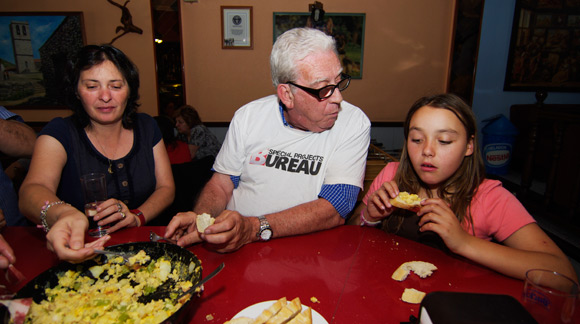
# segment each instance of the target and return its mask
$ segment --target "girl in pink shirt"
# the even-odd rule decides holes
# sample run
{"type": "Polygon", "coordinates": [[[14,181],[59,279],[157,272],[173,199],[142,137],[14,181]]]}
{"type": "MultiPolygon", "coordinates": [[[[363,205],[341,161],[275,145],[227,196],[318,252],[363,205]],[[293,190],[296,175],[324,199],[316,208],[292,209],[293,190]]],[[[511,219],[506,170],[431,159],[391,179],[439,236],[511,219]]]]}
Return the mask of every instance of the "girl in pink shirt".
{"type": "Polygon", "coordinates": [[[457,96],[449,94],[420,98],[409,110],[404,125],[405,141],[400,162],[388,164],[375,179],[350,223],[375,226],[381,224],[384,230],[431,245],[441,245],[453,252],[509,276],[524,279],[526,270],[537,268],[557,271],[577,281],[576,273],[566,256],[535,222],[533,218],[513,195],[502,187],[499,181],[485,179],[485,170],[477,139],[476,121],[470,107],[457,96]],[[418,194],[423,200],[419,211],[415,213],[392,206],[388,200],[397,196],[400,190],[418,194]]]}

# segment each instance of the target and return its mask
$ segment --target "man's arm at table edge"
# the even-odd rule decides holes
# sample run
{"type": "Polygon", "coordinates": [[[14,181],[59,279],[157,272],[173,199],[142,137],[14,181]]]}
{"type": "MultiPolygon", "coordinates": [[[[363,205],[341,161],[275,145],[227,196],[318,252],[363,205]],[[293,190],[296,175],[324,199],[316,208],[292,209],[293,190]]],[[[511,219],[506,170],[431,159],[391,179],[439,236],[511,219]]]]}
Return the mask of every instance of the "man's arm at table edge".
{"type": "MultiPolygon", "coordinates": [[[[338,184],[322,186],[321,196],[316,200],[298,205],[279,212],[264,215],[267,219],[273,231],[273,238],[309,233],[332,228],[344,224],[345,220],[337,210],[336,201],[356,201],[360,188],[351,185],[338,184]]],[[[199,200],[194,209],[196,213],[208,212],[216,218],[224,210],[236,185],[237,178],[216,172],[203,190],[199,200]]],[[[257,234],[259,230],[259,222],[252,222],[252,232],[257,234]]],[[[353,206],[340,206],[341,210],[353,206]]],[[[256,241],[258,237],[253,237],[252,241],[256,241]]],[[[243,215],[247,216],[263,216],[261,215],[243,215]]]]}
{"type": "MultiPolygon", "coordinates": [[[[277,238],[282,237],[309,233],[332,228],[344,224],[345,220],[340,215],[332,204],[327,200],[323,198],[318,198],[316,200],[298,205],[279,212],[264,215],[267,219],[273,231],[273,238],[277,238]]],[[[258,226],[255,230],[257,234],[259,228],[259,222],[258,226]]]]}
{"type": "Polygon", "coordinates": [[[323,185],[318,199],[313,201],[296,206],[277,213],[270,214],[266,216],[274,233],[273,237],[279,237],[309,233],[332,228],[341,225],[345,224],[345,218],[352,209],[356,201],[360,188],[351,185],[343,184],[334,184],[332,185],[323,185]],[[343,211],[340,214],[339,210],[343,211]]]}

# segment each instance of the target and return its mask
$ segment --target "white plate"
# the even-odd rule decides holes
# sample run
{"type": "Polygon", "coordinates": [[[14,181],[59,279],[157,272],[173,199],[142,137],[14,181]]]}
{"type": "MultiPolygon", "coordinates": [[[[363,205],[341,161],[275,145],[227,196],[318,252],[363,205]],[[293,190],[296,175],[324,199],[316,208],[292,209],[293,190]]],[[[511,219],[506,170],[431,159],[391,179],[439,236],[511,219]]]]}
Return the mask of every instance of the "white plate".
{"type": "MultiPolygon", "coordinates": [[[[244,309],[235,315],[233,318],[243,317],[256,318],[262,313],[262,311],[270,307],[277,300],[269,300],[271,301],[266,301],[254,304],[244,309]]],[[[315,324],[329,324],[316,310],[312,309],[312,323],[315,324]]],[[[302,304],[302,312],[308,307],[302,304]]]]}

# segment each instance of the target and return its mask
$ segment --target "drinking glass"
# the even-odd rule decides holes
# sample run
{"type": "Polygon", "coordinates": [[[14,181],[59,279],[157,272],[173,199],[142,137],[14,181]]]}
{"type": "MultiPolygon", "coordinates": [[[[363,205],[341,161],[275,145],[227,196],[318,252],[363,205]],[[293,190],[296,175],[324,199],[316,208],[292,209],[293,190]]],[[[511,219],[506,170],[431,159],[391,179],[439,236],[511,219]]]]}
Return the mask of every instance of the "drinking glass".
{"type": "Polygon", "coordinates": [[[532,269],[527,271],[523,289],[522,300],[523,305],[539,323],[572,323],[574,314],[576,301],[579,293],[579,286],[571,279],[564,275],[554,271],[539,269],[532,269]]]}
{"type": "Polygon", "coordinates": [[[97,206],[107,199],[107,189],[105,177],[105,174],[101,173],[90,173],[81,176],[81,185],[85,199],[85,213],[89,220],[89,228],[88,235],[95,237],[101,237],[107,234],[107,228],[110,226],[99,226],[97,222],[92,219],[97,213],[97,206]]]}

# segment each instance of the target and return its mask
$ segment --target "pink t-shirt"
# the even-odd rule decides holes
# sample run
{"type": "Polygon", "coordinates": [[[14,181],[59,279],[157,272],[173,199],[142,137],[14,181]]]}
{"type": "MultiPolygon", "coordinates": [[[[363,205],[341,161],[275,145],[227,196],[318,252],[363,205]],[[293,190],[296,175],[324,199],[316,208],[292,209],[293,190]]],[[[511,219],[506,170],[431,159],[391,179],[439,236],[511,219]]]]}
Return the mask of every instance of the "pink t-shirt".
{"type": "MultiPolygon", "coordinates": [[[[489,241],[493,239],[499,242],[502,242],[519,229],[528,224],[536,222],[533,218],[526,210],[516,197],[503,187],[500,181],[486,179],[480,185],[476,194],[472,201],[471,205],[472,217],[474,222],[475,236],[489,241]]],[[[386,165],[373,181],[367,193],[363,199],[364,205],[368,204],[368,197],[381,186],[384,182],[393,180],[399,164],[399,162],[391,162],[386,165]]],[[[461,225],[468,233],[472,233],[471,229],[465,222],[461,225]]]]}

